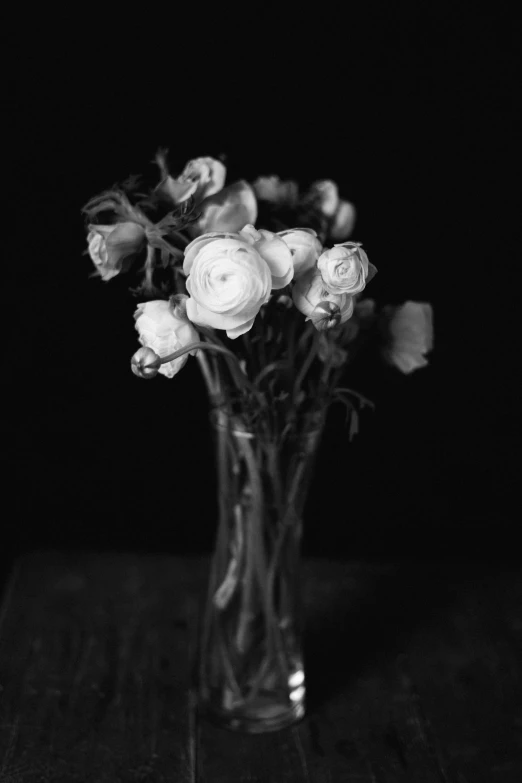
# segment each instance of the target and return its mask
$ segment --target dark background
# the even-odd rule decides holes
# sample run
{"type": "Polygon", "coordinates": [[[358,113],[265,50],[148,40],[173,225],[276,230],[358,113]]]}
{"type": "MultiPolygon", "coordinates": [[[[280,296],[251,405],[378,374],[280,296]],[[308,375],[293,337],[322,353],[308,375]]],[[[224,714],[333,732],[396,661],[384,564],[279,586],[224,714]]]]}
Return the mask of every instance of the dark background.
{"type": "Polygon", "coordinates": [[[520,215],[515,198],[514,149],[521,130],[515,124],[519,72],[512,20],[440,8],[422,17],[413,9],[398,11],[369,4],[364,20],[334,14],[301,28],[256,23],[224,38],[213,31],[213,21],[173,33],[168,46],[152,32],[114,44],[114,37],[94,35],[79,57],[74,44],[36,48],[12,42],[5,117],[14,139],[4,165],[15,167],[7,189],[14,212],[4,257],[4,388],[9,398],[3,409],[4,479],[3,560],[35,547],[115,549],[203,553],[212,547],[216,515],[214,466],[205,390],[193,360],[174,380],[139,381],[130,371],[130,358],[138,346],[133,317],[135,304],[122,277],[107,284],[92,278],[80,208],[90,197],[132,173],[154,173],[152,160],[158,146],[167,146],[180,169],[191,156],[227,154],[230,179],[275,173],[307,182],[317,178],[335,178],[343,197],[355,202],[359,218],[352,238],[362,242],[379,272],[367,292],[381,304],[413,300],[433,303],[436,345],[428,368],[406,377],[369,359],[356,371],[352,384],[376,402],[376,412],[364,414],[360,436],[349,446],[340,410],[331,412],[305,517],[304,552],[341,557],[517,557],[519,498],[519,385],[515,382],[519,293],[515,273],[520,262],[520,215]]]}

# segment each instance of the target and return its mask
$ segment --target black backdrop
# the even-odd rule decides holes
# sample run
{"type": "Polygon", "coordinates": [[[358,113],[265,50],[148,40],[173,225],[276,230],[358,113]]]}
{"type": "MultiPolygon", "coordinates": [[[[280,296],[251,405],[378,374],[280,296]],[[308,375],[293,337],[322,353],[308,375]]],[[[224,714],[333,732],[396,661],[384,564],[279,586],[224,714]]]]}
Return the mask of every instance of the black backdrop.
{"type": "Polygon", "coordinates": [[[130,373],[130,358],[138,345],[132,317],[135,305],[122,278],[106,284],[92,279],[80,209],[88,198],[130,174],[154,171],[151,161],[158,146],[168,146],[175,164],[199,155],[227,154],[231,179],[273,173],[306,181],[321,177],[336,179],[342,195],[356,204],[359,216],[353,238],[362,242],[379,272],[367,293],[381,302],[431,301],[435,315],[435,348],[428,368],[407,378],[368,360],[355,375],[352,384],[376,401],[376,412],[363,415],[360,436],[349,446],[339,410],[330,414],[305,519],[304,552],[337,556],[413,556],[514,554],[517,531],[518,388],[515,379],[518,292],[514,274],[520,260],[519,218],[511,185],[518,86],[516,53],[508,19],[443,11],[421,18],[405,7],[398,16],[385,7],[372,9],[363,21],[332,16],[321,29],[269,26],[251,41],[252,26],[225,40],[209,29],[175,34],[171,42],[145,53],[145,33],[106,52],[107,36],[95,37],[78,58],[75,45],[39,48],[12,43],[12,70],[6,116],[15,141],[4,163],[16,167],[9,192],[14,210],[4,264],[4,378],[10,401],[3,408],[5,503],[3,556],[40,546],[182,552],[211,549],[216,515],[213,457],[205,391],[193,360],[174,380],[140,381],[130,373]]]}

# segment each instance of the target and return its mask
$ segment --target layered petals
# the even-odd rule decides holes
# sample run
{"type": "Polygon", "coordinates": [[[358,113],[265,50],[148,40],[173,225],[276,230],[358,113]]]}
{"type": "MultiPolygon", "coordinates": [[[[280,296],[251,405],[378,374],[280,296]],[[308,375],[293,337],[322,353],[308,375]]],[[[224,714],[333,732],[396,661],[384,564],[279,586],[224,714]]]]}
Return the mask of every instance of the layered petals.
{"type": "MultiPolygon", "coordinates": [[[[169,301],[157,300],[138,304],[134,317],[136,321],[135,326],[139,334],[139,342],[146,348],[150,349],[158,356],[162,358],[199,340],[197,331],[187,318],[180,316],[181,309],[169,301]]],[[[189,352],[172,361],[161,365],[158,372],[169,378],[174,377],[182,368],[188,360],[189,352]]],[[[196,353],[192,350],[191,355],[196,353]]]]}
{"type": "Polygon", "coordinates": [[[367,256],[360,243],[348,242],[342,244],[338,244],[322,253],[318,260],[317,265],[323,279],[325,288],[332,294],[345,294],[354,295],[360,293],[375,274],[377,270],[369,261],[367,256]]]}
{"type": "Polygon", "coordinates": [[[193,323],[218,329],[224,329],[232,340],[250,329],[261,306],[267,302],[270,296],[272,277],[268,265],[252,244],[237,237],[219,237],[202,237],[187,247],[188,258],[183,268],[188,275],[186,284],[190,297],[187,302],[187,316],[193,323]]]}
{"type": "Polygon", "coordinates": [[[314,267],[322,250],[322,247],[316,233],[313,229],[303,228],[295,228],[278,232],[277,235],[289,248],[292,254],[294,273],[294,279],[298,279],[310,269],[314,267]]]}
{"type": "Polygon", "coordinates": [[[145,229],[140,225],[130,220],[112,225],[90,225],[87,237],[88,247],[88,252],[96,267],[98,273],[104,281],[108,281],[129,267],[133,259],[143,248],[146,242],[145,229]]]}
{"type": "Polygon", "coordinates": [[[326,289],[320,273],[317,269],[311,269],[302,276],[295,284],[292,289],[292,298],[297,309],[313,322],[315,327],[319,330],[328,329],[345,322],[352,316],[354,305],[353,299],[350,295],[342,294],[332,294],[326,289]]]}
{"type": "Polygon", "coordinates": [[[201,212],[200,218],[191,228],[192,234],[195,236],[212,232],[239,232],[247,223],[254,224],[257,218],[257,201],[252,187],[246,181],[242,180],[224,188],[215,194],[204,199],[200,206],[201,212]]]}

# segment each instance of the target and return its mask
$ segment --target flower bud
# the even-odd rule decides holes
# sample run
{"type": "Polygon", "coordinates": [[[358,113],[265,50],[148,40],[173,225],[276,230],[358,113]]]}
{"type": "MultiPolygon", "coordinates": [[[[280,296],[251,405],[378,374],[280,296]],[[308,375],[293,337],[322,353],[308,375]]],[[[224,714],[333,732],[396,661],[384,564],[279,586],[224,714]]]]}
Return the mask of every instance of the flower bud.
{"type": "Polygon", "coordinates": [[[341,322],[341,310],[339,305],[335,302],[324,300],[319,303],[312,312],[309,318],[312,322],[318,331],[325,331],[335,327],[341,322]]]}
{"type": "Polygon", "coordinates": [[[354,305],[353,297],[345,294],[333,295],[325,287],[320,272],[316,269],[311,269],[302,276],[295,284],[292,289],[292,298],[297,309],[313,322],[314,326],[319,330],[331,328],[338,323],[343,324],[352,317],[354,305]],[[331,308],[332,303],[335,307],[331,308]]]}
{"type": "Polygon", "coordinates": [[[158,374],[160,365],[159,364],[160,357],[151,349],[147,347],[142,347],[133,355],[131,362],[131,368],[134,374],[141,378],[149,379],[154,377],[158,374]],[[155,367],[154,365],[155,361],[159,363],[155,367]]]}

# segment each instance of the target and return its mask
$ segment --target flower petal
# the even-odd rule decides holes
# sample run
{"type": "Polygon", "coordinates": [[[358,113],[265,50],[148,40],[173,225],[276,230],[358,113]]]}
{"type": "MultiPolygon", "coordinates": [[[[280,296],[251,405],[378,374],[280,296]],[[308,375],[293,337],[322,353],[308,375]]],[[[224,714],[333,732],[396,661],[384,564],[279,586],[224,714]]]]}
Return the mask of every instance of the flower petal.
{"type": "Polygon", "coordinates": [[[207,233],[213,231],[237,232],[247,224],[254,224],[257,218],[257,201],[252,187],[245,181],[240,181],[225,188],[204,200],[201,205],[202,215],[195,229],[200,233],[207,233]]]}
{"type": "Polygon", "coordinates": [[[354,205],[347,201],[341,200],[335,214],[334,220],[329,233],[333,240],[344,240],[349,237],[353,230],[356,218],[356,211],[354,205]]]}
{"type": "Polygon", "coordinates": [[[254,247],[267,264],[270,270],[272,277],[272,289],[278,289],[285,287],[293,279],[294,273],[294,268],[292,254],[290,249],[284,241],[278,237],[274,236],[273,238],[263,238],[255,243],[254,247]]]}

